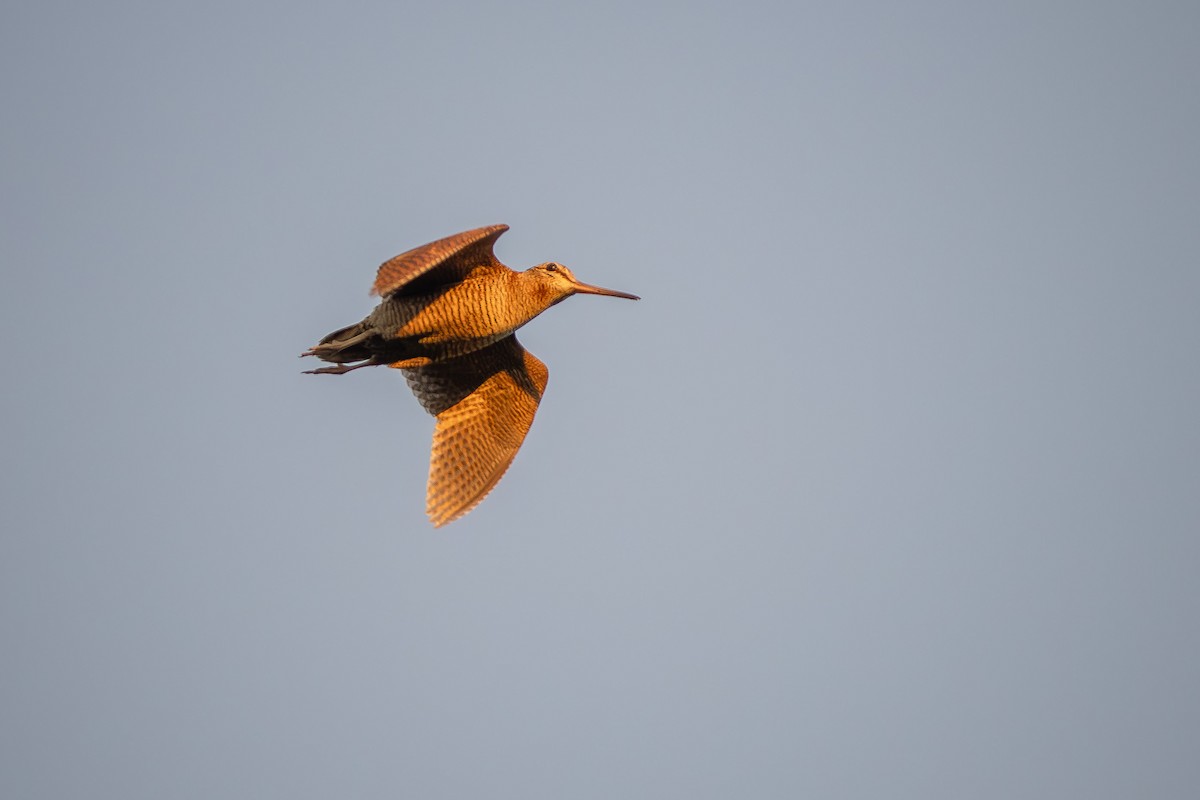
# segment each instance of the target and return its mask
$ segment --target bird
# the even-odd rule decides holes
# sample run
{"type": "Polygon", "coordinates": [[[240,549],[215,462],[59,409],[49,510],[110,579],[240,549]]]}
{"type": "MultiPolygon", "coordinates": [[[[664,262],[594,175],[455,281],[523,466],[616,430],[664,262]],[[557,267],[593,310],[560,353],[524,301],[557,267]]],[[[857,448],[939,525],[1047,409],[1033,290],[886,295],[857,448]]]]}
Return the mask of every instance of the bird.
{"type": "Polygon", "coordinates": [[[409,250],[379,265],[371,293],[382,299],[365,320],[330,333],[303,354],[336,365],[309,370],[304,374],[342,374],[371,365],[399,369],[422,407],[436,418],[426,495],[426,515],[438,528],[470,512],[490,493],[508,469],[528,433],[549,379],[546,365],[520,345],[514,332],[550,307],[578,293],[638,300],[639,296],[580,282],[565,265],[548,261],[518,272],[504,265],[494,256],[494,243],[510,227],[499,224],[458,233],[409,250]]]}

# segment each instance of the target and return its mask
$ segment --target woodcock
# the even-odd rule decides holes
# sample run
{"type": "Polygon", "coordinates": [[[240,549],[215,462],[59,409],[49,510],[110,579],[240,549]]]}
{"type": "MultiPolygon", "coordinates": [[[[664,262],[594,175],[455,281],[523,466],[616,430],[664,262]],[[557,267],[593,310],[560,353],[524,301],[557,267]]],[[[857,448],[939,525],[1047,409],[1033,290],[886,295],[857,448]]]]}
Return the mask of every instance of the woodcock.
{"type": "Polygon", "coordinates": [[[342,374],[361,367],[385,365],[401,370],[421,405],[437,418],[433,440],[425,511],[436,527],[453,521],[477,506],[506,472],[530,428],[549,376],[545,365],[521,346],[513,332],[550,307],[574,294],[597,294],[637,300],[638,296],[582,283],[563,265],[549,261],[518,273],[499,262],[493,253],[494,243],[509,226],[496,225],[459,233],[406,252],[380,265],[372,291],[383,299],[365,320],[331,333],[304,354],[338,365],[312,370],[306,374],[342,374]]]}

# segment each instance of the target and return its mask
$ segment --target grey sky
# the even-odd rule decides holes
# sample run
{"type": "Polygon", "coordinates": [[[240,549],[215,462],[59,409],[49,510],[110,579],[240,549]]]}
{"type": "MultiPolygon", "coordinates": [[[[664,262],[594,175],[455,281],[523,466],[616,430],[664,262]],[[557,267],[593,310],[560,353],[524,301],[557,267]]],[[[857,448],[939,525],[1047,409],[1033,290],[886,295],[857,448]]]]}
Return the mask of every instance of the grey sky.
{"type": "Polygon", "coordinates": [[[0,29],[1,327],[9,358],[0,403],[0,796],[118,798],[1066,798],[1186,797],[1200,784],[1198,675],[1200,230],[1200,11],[1186,3],[551,4],[29,3],[6,9],[0,29]],[[559,259],[583,280],[641,294],[640,304],[576,297],[535,320],[520,338],[550,369],[549,387],[527,442],[499,489],[466,518],[435,532],[422,515],[431,422],[392,370],[305,377],[297,353],[368,312],[374,267],[397,252],[462,229],[508,222],[497,253],[514,268],[559,259]]]}

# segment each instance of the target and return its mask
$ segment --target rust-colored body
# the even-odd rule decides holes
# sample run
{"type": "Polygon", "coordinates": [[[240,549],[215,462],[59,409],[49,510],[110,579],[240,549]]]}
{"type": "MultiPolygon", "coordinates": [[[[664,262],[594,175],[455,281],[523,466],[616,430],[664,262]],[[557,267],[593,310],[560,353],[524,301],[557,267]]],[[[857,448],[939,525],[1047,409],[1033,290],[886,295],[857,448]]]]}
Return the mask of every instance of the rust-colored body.
{"type": "Polygon", "coordinates": [[[548,378],[546,366],[521,346],[512,333],[550,306],[577,292],[639,299],[633,295],[580,283],[564,266],[549,261],[518,273],[501,264],[492,253],[495,241],[508,227],[497,225],[465,232],[413,249],[380,265],[372,292],[384,299],[363,321],[330,334],[305,353],[338,365],[309,371],[338,375],[365,366],[385,365],[401,369],[418,400],[437,420],[432,449],[426,511],[435,526],[446,524],[471,510],[486,496],[507,470],[531,425],[548,378]]]}

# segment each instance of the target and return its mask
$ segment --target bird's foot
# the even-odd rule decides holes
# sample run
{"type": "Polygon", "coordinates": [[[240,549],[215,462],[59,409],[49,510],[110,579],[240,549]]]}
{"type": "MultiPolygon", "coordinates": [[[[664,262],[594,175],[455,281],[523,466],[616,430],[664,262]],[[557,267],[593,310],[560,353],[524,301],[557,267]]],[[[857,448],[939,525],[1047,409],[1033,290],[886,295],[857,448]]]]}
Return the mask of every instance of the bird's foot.
{"type": "Polygon", "coordinates": [[[303,374],[342,374],[359,368],[378,365],[374,360],[369,360],[364,362],[352,365],[348,364],[341,364],[336,366],[326,367],[304,371],[303,374]]]}

